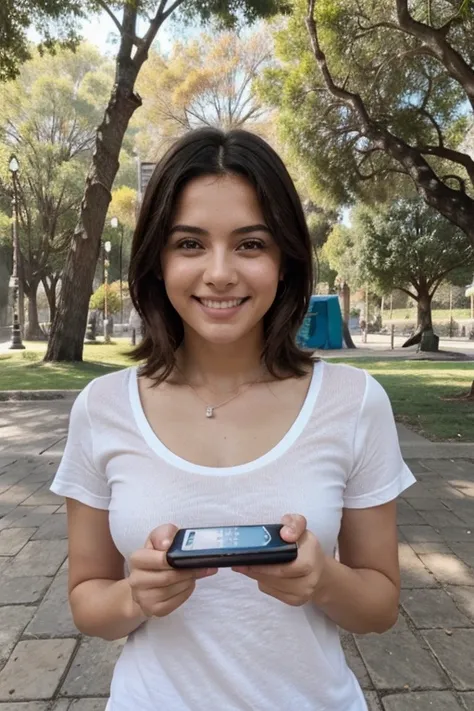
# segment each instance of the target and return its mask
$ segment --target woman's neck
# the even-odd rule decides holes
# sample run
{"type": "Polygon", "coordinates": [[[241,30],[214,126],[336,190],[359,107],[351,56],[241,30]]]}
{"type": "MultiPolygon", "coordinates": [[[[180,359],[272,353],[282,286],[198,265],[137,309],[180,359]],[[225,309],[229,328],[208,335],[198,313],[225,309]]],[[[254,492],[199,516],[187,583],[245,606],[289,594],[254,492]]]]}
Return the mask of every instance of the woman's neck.
{"type": "Polygon", "coordinates": [[[177,353],[177,363],[178,371],[186,381],[196,387],[208,388],[213,391],[226,393],[235,390],[244,384],[261,379],[266,375],[266,370],[262,363],[261,356],[263,348],[263,340],[243,343],[234,343],[226,345],[218,345],[207,342],[197,342],[194,338],[185,338],[177,353]]]}

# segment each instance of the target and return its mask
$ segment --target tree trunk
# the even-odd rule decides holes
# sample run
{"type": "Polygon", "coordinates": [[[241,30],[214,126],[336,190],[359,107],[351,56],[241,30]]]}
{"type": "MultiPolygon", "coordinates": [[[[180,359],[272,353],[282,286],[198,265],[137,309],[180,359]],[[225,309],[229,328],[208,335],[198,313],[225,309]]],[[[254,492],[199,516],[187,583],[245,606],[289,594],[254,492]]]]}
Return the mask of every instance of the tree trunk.
{"type": "MultiPolygon", "coordinates": [[[[95,148],[91,167],[87,176],[79,223],[75,231],[62,276],[62,286],[59,301],[52,326],[45,361],[82,361],[83,344],[87,323],[87,316],[94,275],[100,247],[100,241],[111,196],[111,188],[119,166],[118,159],[124,135],[132,115],[141,103],[141,99],[130,90],[116,85],[106,110],[104,119],[97,131],[95,148]]],[[[133,76],[133,82],[129,77],[129,83],[133,86],[136,76],[133,76]]]]}
{"type": "Polygon", "coordinates": [[[343,311],[343,335],[344,341],[347,347],[352,349],[356,348],[351,336],[349,327],[350,311],[350,288],[345,281],[342,289],[343,311]]]}
{"type": "MultiPolygon", "coordinates": [[[[432,297],[433,296],[425,286],[420,286],[417,291],[418,295],[417,304],[417,327],[414,335],[407,340],[403,345],[403,347],[409,347],[421,343],[422,339],[422,334],[426,332],[433,331],[431,307],[432,297]]],[[[432,349],[434,351],[434,345],[432,349]]]]}
{"type": "Polygon", "coordinates": [[[48,282],[48,277],[44,277],[42,280],[43,285],[48,301],[50,316],[49,320],[51,324],[54,320],[56,313],[56,293],[57,285],[60,277],[55,275],[50,277],[51,281],[50,285],[48,282]]]}
{"type": "Polygon", "coordinates": [[[424,331],[433,329],[432,322],[431,306],[432,298],[428,291],[424,289],[425,290],[419,292],[419,296],[417,304],[417,331],[423,332],[424,331]]]}
{"type": "Polygon", "coordinates": [[[28,322],[26,330],[25,339],[35,341],[40,340],[44,340],[44,334],[40,327],[38,315],[37,300],[37,296],[38,282],[30,286],[27,296],[28,296],[28,322]]]}

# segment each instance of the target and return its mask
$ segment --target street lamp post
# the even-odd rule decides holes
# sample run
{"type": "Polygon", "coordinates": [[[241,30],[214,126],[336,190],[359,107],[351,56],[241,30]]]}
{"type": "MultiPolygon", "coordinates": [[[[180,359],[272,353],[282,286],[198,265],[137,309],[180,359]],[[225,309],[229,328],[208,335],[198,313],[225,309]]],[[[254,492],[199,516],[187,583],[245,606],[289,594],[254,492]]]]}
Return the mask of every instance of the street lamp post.
{"type": "Polygon", "coordinates": [[[111,248],[111,242],[107,240],[104,244],[104,311],[104,340],[106,344],[110,343],[110,336],[108,326],[108,270],[110,263],[108,258],[111,248]]]}
{"type": "Polygon", "coordinates": [[[9,163],[9,167],[12,177],[13,192],[12,201],[12,230],[13,252],[13,264],[12,275],[10,281],[10,285],[12,288],[12,307],[13,311],[12,326],[11,344],[9,348],[18,350],[26,348],[22,342],[20,323],[18,311],[19,278],[18,275],[19,252],[18,229],[18,203],[16,178],[19,167],[18,161],[13,154],[9,163]]]}
{"type": "Polygon", "coordinates": [[[120,240],[119,253],[120,291],[120,305],[122,336],[123,334],[123,250],[124,228],[122,224],[119,221],[117,217],[112,217],[110,223],[112,228],[116,229],[120,226],[120,240]]]}

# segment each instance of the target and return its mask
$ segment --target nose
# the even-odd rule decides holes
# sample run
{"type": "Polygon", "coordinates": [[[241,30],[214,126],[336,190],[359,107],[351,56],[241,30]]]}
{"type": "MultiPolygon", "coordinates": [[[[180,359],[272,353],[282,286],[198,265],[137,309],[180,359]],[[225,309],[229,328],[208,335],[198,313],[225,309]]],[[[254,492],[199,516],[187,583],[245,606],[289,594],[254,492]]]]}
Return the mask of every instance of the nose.
{"type": "Polygon", "coordinates": [[[205,269],[203,276],[203,280],[207,285],[211,285],[218,289],[221,289],[237,283],[238,279],[237,271],[232,252],[223,248],[216,248],[209,251],[206,262],[205,269]]]}

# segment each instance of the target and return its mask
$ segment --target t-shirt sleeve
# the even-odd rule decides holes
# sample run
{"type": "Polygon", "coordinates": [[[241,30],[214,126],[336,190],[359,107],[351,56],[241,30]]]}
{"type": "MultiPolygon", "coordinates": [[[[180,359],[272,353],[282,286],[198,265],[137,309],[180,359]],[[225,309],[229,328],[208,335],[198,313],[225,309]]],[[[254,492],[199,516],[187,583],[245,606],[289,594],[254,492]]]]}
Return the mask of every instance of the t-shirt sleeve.
{"type": "Polygon", "coordinates": [[[395,499],[403,491],[417,481],[402,458],[393,412],[389,399],[383,387],[371,376],[366,373],[366,388],[355,432],[353,465],[347,481],[344,496],[344,508],[366,508],[380,505],[395,499]]]}
{"type": "Polygon", "coordinates": [[[64,453],[59,467],[51,486],[51,491],[59,495],[72,498],[92,507],[100,509],[108,510],[111,492],[104,472],[98,470],[94,461],[93,430],[88,410],[87,402],[90,390],[90,383],[76,398],[71,411],[67,440],[64,453]]]}

